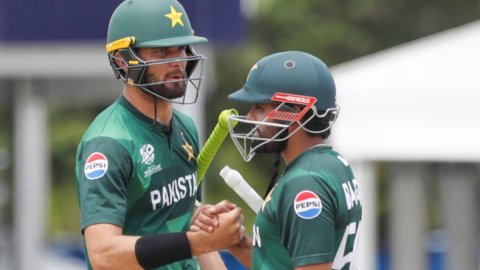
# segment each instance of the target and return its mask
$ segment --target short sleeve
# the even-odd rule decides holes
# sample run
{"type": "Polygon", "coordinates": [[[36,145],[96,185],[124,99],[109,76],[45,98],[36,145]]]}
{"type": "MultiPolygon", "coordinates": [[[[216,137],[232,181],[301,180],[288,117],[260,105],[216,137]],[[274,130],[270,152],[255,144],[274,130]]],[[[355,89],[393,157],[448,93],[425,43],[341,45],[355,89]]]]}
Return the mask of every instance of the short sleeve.
{"type": "Polygon", "coordinates": [[[133,166],[130,154],[120,143],[113,139],[108,137],[97,137],[89,141],[82,143],[78,149],[77,154],[76,166],[77,190],[81,216],[81,227],[82,231],[89,225],[100,223],[109,223],[118,225],[123,227],[127,204],[127,190],[128,182],[132,173],[133,166]]]}
{"type": "Polygon", "coordinates": [[[289,254],[294,267],[310,264],[330,262],[333,261],[335,250],[335,214],[337,206],[334,191],[325,181],[318,176],[308,175],[301,175],[294,178],[285,183],[280,192],[279,207],[280,211],[277,212],[276,222],[278,226],[282,241],[289,254]]]}

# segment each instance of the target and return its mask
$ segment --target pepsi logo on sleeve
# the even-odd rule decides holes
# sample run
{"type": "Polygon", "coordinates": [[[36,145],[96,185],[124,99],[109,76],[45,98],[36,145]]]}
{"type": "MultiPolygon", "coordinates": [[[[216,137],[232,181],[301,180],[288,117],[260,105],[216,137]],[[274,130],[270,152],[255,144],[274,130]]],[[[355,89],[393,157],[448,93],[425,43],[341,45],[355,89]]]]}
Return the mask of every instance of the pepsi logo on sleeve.
{"type": "Polygon", "coordinates": [[[107,172],[108,168],[108,161],[106,157],[100,152],[96,152],[94,153],[93,153],[87,158],[84,169],[84,172],[87,179],[92,180],[97,179],[103,176],[107,172]]]}
{"type": "Polygon", "coordinates": [[[307,190],[303,190],[296,195],[294,202],[294,208],[295,212],[300,218],[305,219],[312,219],[316,217],[321,213],[322,209],[322,203],[320,199],[314,192],[307,190]]]}

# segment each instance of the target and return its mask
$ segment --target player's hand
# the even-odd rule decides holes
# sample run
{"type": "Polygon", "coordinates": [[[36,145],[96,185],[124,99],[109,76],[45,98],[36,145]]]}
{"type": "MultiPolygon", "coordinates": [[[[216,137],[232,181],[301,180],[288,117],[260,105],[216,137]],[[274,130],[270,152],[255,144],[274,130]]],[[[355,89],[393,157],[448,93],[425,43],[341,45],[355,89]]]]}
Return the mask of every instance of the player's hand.
{"type": "Polygon", "coordinates": [[[247,269],[251,269],[252,249],[253,243],[251,238],[245,234],[244,235],[240,242],[237,244],[229,248],[230,253],[238,259],[247,269]]]}
{"type": "Polygon", "coordinates": [[[241,249],[246,248],[250,249],[253,245],[252,238],[251,238],[246,234],[244,234],[242,238],[239,242],[239,243],[234,246],[232,246],[232,249],[236,249],[234,248],[241,249]]]}
{"type": "Polygon", "coordinates": [[[228,212],[219,214],[218,217],[218,225],[209,235],[209,240],[216,245],[216,250],[225,249],[238,244],[244,237],[245,233],[245,229],[243,225],[243,212],[241,208],[236,207],[232,210],[228,212]]]}
{"type": "Polygon", "coordinates": [[[192,217],[191,227],[190,230],[196,232],[202,230],[208,232],[213,232],[214,228],[218,226],[218,214],[226,213],[234,209],[235,209],[236,205],[225,200],[215,205],[202,205],[197,209],[192,217]]]}
{"type": "Polygon", "coordinates": [[[238,257],[237,254],[241,254],[243,251],[244,250],[248,250],[250,254],[250,250],[252,249],[253,243],[252,238],[250,237],[246,234],[244,234],[242,238],[237,244],[230,247],[229,250],[234,256],[238,257]]]}
{"type": "Polygon", "coordinates": [[[242,224],[243,222],[243,216],[242,209],[235,207],[234,209],[218,215],[218,226],[211,232],[207,232],[202,230],[196,231],[191,231],[187,232],[187,237],[189,238],[192,254],[194,256],[207,253],[212,251],[216,251],[226,249],[238,244],[243,238],[245,233],[245,229],[242,224]]]}

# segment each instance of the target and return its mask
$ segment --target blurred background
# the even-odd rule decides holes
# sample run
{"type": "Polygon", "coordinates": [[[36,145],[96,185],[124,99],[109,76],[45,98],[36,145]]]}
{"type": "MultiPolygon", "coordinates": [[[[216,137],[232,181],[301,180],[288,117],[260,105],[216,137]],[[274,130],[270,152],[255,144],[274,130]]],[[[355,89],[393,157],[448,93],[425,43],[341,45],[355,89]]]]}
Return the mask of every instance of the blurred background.
{"type": "MultiPolygon", "coordinates": [[[[480,220],[479,216],[480,174],[480,2],[472,0],[368,0],[364,1],[272,0],[180,0],[187,11],[196,33],[209,39],[208,45],[196,47],[196,51],[207,56],[205,78],[197,104],[178,107],[193,116],[200,131],[200,141],[204,142],[213,128],[222,110],[234,107],[245,114],[246,108],[226,101],[227,95],[242,86],[250,67],[263,56],[283,50],[302,50],[320,57],[331,69],[337,84],[337,99],[341,112],[329,142],[350,161],[360,184],[364,212],[358,270],[419,270],[480,269],[480,220]]],[[[0,270],[52,269],[85,269],[74,173],[76,147],[83,133],[96,115],[120,95],[123,85],[114,79],[104,48],[109,17],[120,1],[0,0],[0,270]]],[[[225,164],[240,172],[262,196],[273,173],[273,158],[259,155],[249,164],[245,164],[228,137],[208,170],[204,183],[204,201],[213,204],[225,198],[244,207],[246,228],[251,228],[255,215],[223,181],[218,174],[225,164]]]]}

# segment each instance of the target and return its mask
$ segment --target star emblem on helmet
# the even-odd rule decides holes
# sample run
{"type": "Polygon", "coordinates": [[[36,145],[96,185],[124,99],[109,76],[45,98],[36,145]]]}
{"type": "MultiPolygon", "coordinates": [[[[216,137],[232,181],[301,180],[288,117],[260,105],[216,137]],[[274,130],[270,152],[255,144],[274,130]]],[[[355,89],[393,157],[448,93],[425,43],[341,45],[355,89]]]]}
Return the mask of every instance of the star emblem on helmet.
{"type": "Polygon", "coordinates": [[[181,12],[177,12],[173,6],[170,6],[170,10],[171,12],[166,14],[165,17],[169,18],[171,21],[172,28],[176,26],[178,22],[181,26],[184,26],[183,22],[181,18],[181,16],[184,14],[181,12]]]}

